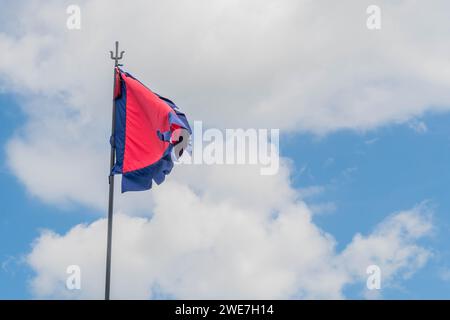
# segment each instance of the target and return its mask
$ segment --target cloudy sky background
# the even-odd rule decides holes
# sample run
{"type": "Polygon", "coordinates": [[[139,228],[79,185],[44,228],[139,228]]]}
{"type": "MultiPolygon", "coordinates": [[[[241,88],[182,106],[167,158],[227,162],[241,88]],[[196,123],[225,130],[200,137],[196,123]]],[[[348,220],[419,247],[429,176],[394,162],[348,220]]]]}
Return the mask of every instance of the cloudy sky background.
{"type": "Polygon", "coordinates": [[[260,176],[258,166],[178,166],[164,184],[150,191],[116,196],[114,235],[112,298],[450,298],[450,228],[448,187],[450,151],[450,79],[448,2],[436,0],[431,3],[413,1],[209,1],[36,1],[0,2],[0,120],[2,213],[0,217],[0,298],[103,298],[108,161],[112,79],[112,62],[107,54],[117,39],[125,52],[125,68],[157,92],[174,100],[194,120],[202,120],[205,127],[232,128],[279,128],[282,163],[277,176],[260,176]],[[65,290],[66,266],[77,263],[82,269],[82,291],[65,290]],[[382,290],[375,292],[366,290],[366,267],[372,263],[382,267],[382,290]],[[366,8],[375,3],[382,9],[382,30],[371,31],[366,28],[366,8]],[[81,30],[67,30],[67,5],[78,4],[81,9],[81,30]]]}

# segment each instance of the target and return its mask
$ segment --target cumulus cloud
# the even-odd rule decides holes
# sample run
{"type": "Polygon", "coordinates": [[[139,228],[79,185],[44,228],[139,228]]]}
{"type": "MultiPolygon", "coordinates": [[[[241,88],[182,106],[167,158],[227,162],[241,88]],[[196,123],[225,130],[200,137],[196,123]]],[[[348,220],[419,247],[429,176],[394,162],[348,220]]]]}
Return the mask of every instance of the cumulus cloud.
{"type": "MultiPolygon", "coordinates": [[[[142,299],[159,297],[182,298],[251,298],[256,299],[307,298],[343,298],[345,286],[357,282],[365,288],[366,268],[374,263],[382,269],[382,290],[394,281],[411,275],[428,260],[431,252],[416,243],[421,237],[429,235],[432,227],[428,212],[421,207],[391,215],[368,235],[356,235],[352,242],[341,252],[336,251],[333,237],[319,229],[312,221],[308,208],[301,202],[292,203],[279,212],[276,217],[263,216],[259,211],[244,210],[225,201],[219,203],[206,200],[192,192],[184,186],[169,182],[157,196],[155,213],[152,219],[135,217],[120,214],[116,215],[114,226],[112,296],[116,298],[135,298],[142,299]],[[174,194],[178,194],[178,202],[172,201],[174,194]]],[[[78,225],[62,236],[47,230],[36,240],[27,261],[37,274],[30,283],[34,293],[39,298],[101,298],[104,280],[105,242],[106,220],[101,219],[89,225],[78,225]],[[81,291],[70,291],[65,288],[66,267],[75,264],[82,268],[81,291]]]]}
{"type": "Polygon", "coordinates": [[[368,266],[372,264],[378,265],[382,271],[384,286],[389,286],[393,284],[392,280],[396,278],[396,275],[401,274],[403,278],[409,278],[415,271],[423,266],[431,256],[432,252],[416,244],[417,239],[429,235],[433,232],[433,226],[431,222],[431,213],[426,204],[422,204],[408,211],[400,212],[387,217],[383,222],[378,225],[370,235],[366,236],[359,234],[355,235],[352,241],[341,254],[339,258],[344,260],[343,264],[347,269],[348,272],[360,278],[366,278],[366,270],[357,267],[363,265],[368,266]]]}
{"type": "Polygon", "coordinates": [[[19,20],[3,19],[0,34],[0,88],[24,96],[23,108],[28,120],[23,131],[10,142],[8,153],[10,166],[32,194],[52,203],[76,201],[98,208],[105,203],[103,183],[108,155],[107,145],[110,117],[112,71],[108,53],[117,38],[126,52],[124,61],[126,68],[155,90],[174,99],[194,119],[203,120],[206,126],[280,128],[283,132],[311,132],[322,134],[341,129],[366,130],[390,123],[405,122],[426,112],[449,110],[450,94],[447,89],[450,81],[446,44],[441,41],[448,32],[447,1],[436,1],[432,3],[379,1],[383,16],[382,30],[370,32],[366,27],[366,9],[370,1],[350,1],[333,3],[318,1],[203,1],[189,2],[169,1],[160,2],[136,1],[131,5],[117,1],[79,1],[82,17],[81,30],[70,31],[66,27],[68,1],[30,1],[6,6],[2,14],[25,17],[19,20]],[[27,173],[33,165],[41,168],[39,178],[27,173]],[[53,155],[52,159],[42,159],[45,152],[53,155]],[[62,186],[59,180],[72,181],[62,186]],[[52,174],[52,167],[61,175],[52,174]],[[94,177],[86,184],[86,177],[94,177]]]}
{"type": "MultiPolygon", "coordinates": [[[[107,53],[117,39],[126,51],[124,63],[127,69],[160,94],[173,98],[192,119],[204,120],[204,126],[281,128],[283,132],[310,132],[323,135],[340,129],[366,130],[390,123],[407,122],[429,111],[447,111],[450,106],[448,44],[441,41],[450,30],[446,14],[449,4],[442,0],[432,3],[379,1],[383,16],[382,30],[374,32],[366,29],[366,9],[370,2],[351,0],[345,2],[299,1],[135,1],[131,4],[104,0],[78,1],[82,15],[81,31],[66,30],[66,8],[69,1],[30,1],[5,5],[0,16],[13,14],[24,19],[1,19],[0,44],[0,89],[21,95],[21,108],[28,120],[7,145],[8,165],[32,195],[52,204],[79,203],[97,212],[105,207],[112,78],[111,62],[107,53]]],[[[418,227],[431,225],[420,208],[391,216],[369,235],[357,235],[343,252],[336,252],[334,238],[315,225],[309,208],[289,183],[289,166],[285,159],[277,176],[260,176],[255,167],[211,166],[186,166],[172,174],[168,182],[148,193],[117,195],[115,227],[113,297],[146,298],[159,294],[182,298],[247,297],[251,298],[312,297],[342,298],[345,285],[361,279],[367,263],[379,263],[390,280],[412,272],[424,264],[430,253],[415,242],[430,231],[418,227]]],[[[47,231],[37,239],[27,261],[37,273],[30,284],[38,297],[75,297],[64,288],[66,265],[80,264],[83,276],[83,290],[74,294],[87,298],[101,297],[103,278],[105,220],[99,220],[89,225],[78,225],[63,236],[47,231]]]]}

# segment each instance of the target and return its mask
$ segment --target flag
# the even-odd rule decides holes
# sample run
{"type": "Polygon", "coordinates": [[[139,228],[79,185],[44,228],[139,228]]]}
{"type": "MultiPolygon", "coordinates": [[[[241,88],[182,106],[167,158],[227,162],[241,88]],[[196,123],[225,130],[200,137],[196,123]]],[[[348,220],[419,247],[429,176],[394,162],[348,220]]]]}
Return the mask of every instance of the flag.
{"type": "Polygon", "coordinates": [[[122,192],[146,190],[152,188],[152,180],[159,184],[165,180],[165,176],[170,173],[174,165],[174,160],[181,156],[188,144],[189,137],[192,132],[186,117],[172,101],[153,92],[131,75],[116,67],[114,96],[115,104],[114,134],[111,138],[111,143],[116,153],[116,160],[111,174],[122,174],[122,192]]]}

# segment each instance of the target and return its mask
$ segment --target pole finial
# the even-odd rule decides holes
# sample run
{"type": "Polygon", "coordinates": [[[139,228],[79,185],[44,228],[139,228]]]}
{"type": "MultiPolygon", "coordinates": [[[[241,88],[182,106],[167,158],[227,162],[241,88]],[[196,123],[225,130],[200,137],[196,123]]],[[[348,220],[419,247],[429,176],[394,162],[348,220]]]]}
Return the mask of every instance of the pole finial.
{"type": "Polygon", "coordinates": [[[115,56],[113,52],[114,51],[110,51],[110,56],[112,60],[115,60],[115,67],[120,66],[122,65],[117,62],[123,58],[123,55],[125,51],[121,51],[119,55],[119,43],[117,40],[115,43],[115,56]]]}

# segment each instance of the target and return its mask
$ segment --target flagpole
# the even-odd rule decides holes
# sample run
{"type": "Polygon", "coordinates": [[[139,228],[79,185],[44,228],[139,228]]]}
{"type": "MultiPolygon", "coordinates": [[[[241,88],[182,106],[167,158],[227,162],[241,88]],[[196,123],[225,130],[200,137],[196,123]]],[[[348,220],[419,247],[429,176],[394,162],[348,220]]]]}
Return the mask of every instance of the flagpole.
{"type": "Polygon", "coordinates": [[[114,96],[116,91],[116,68],[121,65],[117,62],[122,59],[124,51],[121,51],[119,56],[119,43],[117,40],[115,43],[115,55],[111,50],[110,53],[111,59],[115,61],[114,72],[112,114],[111,142],[110,161],[109,188],[108,217],[107,242],[106,265],[105,293],[105,300],[110,300],[110,289],[111,267],[111,260],[112,238],[113,214],[114,192],[114,174],[113,176],[112,171],[115,161],[115,144],[114,140],[115,126],[116,113],[115,100],[114,96]]]}

